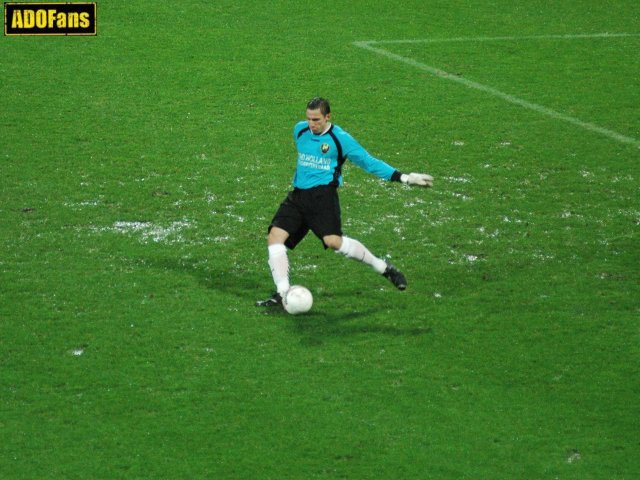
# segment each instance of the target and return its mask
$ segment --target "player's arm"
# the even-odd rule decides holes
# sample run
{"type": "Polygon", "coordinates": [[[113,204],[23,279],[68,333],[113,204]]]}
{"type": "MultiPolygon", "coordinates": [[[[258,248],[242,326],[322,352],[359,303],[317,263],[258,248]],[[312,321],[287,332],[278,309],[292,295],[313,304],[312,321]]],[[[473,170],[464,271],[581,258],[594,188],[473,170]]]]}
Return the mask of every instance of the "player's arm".
{"type": "Polygon", "coordinates": [[[393,181],[397,181],[409,185],[413,185],[427,187],[433,187],[433,177],[427,174],[415,173],[405,174],[397,170],[385,162],[372,156],[354,139],[348,134],[344,133],[340,140],[344,142],[345,156],[352,162],[368,172],[386,180],[393,181]]]}

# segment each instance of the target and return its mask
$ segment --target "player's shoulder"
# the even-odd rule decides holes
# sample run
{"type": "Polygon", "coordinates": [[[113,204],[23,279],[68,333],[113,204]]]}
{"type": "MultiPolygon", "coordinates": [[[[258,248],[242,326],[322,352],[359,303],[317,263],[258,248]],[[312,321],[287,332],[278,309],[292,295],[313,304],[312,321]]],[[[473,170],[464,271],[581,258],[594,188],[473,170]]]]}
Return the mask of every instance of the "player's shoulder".
{"type": "Polygon", "coordinates": [[[337,135],[341,135],[348,134],[342,127],[334,123],[332,123],[332,131],[337,135]]]}
{"type": "Polygon", "coordinates": [[[308,122],[306,121],[299,121],[301,122],[296,123],[293,130],[294,136],[295,137],[297,137],[300,132],[307,128],[308,128],[308,122]]]}
{"type": "Polygon", "coordinates": [[[341,127],[335,124],[332,124],[333,128],[332,130],[335,135],[341,140],[350,141],[355,141],[355,140],[351,134],[350,134],[345,130],[341,127]]]}

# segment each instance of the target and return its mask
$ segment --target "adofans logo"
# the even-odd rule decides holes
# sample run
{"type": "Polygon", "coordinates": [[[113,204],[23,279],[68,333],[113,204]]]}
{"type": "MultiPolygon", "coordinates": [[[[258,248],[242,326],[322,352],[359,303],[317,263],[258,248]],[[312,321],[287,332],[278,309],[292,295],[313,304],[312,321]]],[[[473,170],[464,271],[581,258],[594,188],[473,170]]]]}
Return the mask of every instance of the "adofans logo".
{"type": "Polygon", "coordinates": [[[5,25],[4,35],[96,35],[96,2],[90,3],[4,3],[5,25]]]}

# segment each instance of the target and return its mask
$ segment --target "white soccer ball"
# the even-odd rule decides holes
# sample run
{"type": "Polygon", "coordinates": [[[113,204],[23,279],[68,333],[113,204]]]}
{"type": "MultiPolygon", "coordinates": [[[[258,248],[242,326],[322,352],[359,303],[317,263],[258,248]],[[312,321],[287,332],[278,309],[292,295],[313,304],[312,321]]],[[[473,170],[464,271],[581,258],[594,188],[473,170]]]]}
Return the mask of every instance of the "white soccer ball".
{"type": "Polygon", "coordinates": [[[299,285],[294,285],[284,294],[283,303],[284,309],[290,314],[295,315],[305,313],[311,309],[313,302],[313,298],[311,292],[303,286],[299,285]]]}

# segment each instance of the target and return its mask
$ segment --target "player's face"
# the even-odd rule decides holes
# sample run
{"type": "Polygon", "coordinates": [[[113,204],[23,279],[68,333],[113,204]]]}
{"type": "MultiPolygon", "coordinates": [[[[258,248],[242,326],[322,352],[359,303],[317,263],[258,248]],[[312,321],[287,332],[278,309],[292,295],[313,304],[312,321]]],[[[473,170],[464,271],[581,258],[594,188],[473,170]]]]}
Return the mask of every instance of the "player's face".
{"type": "Polygon", "coordinates": [[[312,110],[307,109],[306,114],[308,125],[311,131],[315,134],[321,134],[326,129],[331,117],[331,113],[326,114],[328,115],[323,115],[320,109],[312,110]]]}

